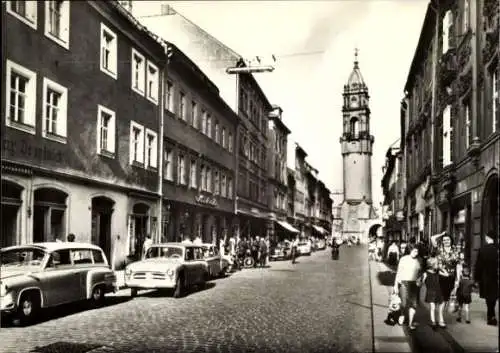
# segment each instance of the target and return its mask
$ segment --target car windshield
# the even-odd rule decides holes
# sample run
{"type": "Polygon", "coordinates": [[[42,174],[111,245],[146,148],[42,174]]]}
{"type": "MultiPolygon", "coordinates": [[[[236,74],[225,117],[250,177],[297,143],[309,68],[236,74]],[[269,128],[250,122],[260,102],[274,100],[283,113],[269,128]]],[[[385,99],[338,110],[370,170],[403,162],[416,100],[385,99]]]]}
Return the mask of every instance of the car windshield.
{"type": "Polygon", "coordinates": [[[149,248],[147,252],[145,257],[148,259],[149,258],[173,258],[171,259],[179,258],[183,258],[183,248],[181,247],[173,247],[161,246],[163,247],[157,246],[159,247],[153,247],[149,248]]]}
{"type": "Polygon", "coordinates": [[[46,252],[40,249],[30,248],[21,248],[17,249],[13,249],[0,252],[0,262],[2,267],[40,267],[46,254],[46,252]]]}

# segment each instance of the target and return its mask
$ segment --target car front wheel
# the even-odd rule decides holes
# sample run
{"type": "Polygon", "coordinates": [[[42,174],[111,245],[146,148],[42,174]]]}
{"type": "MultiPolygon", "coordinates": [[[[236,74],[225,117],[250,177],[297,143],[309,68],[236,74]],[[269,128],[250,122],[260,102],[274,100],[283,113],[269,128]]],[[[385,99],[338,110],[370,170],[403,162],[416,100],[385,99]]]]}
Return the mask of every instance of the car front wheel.
{"type": "Polygon", "coordinates": [[[103,286],[97,285],[99,286],[95,286],[93,290],[92,289],[91,302],[92,306],[96,307],[104,305],[103,304],[105,295],[103,286]]]}
{"type": "Polygon", "coordinates": [[[173,296],[175,297],[173,298],[180,298],[183,296],[184,292],[184,286],[182,274],[181,276],[180,274],[177,278],[176,284],[173,296]]]}
{"type": "Polygon", "coordinates": [[[33,293],[25,293],[21,298],[18,309],[17,315],[20,321],[21,325],[26,325],[32,323],[37,315],[40,308],[40,298],[33,293]]]}

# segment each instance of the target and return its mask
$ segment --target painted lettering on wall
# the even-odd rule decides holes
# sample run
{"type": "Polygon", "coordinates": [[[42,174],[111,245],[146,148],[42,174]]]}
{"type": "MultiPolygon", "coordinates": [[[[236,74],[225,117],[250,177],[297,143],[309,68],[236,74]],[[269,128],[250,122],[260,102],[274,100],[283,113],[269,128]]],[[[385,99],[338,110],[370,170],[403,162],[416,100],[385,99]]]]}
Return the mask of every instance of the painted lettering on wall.
{"type": "Polygon", "coordinates": [[[206,195],[200,195],[202,194],[195,196],[195,201],[198,203],[215,207],[218,205],[217,200],[215,197],[211,197],[206,195]]]}
{"type": "Polygon", "coordinates": [[[16,141],[12,140],[4,139],[2,142],[3,154],[7,157],[20,157],[29,159],[33,159],[39,161],[51,161],[59,163],[63,162],[64,155],[62,151],[57,149],[45,146],[38,146],[29,142],[25,140],[16,141]]]}

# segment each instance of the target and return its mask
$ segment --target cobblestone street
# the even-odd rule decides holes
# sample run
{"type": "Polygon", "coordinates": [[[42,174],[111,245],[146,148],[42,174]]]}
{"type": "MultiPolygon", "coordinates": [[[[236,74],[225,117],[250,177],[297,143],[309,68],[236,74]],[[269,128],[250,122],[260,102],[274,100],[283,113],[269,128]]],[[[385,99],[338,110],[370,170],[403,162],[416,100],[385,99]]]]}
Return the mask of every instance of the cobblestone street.
{"type": "Polygon", "coordinates": [[[340,261],[331,261],[329,250],[314,253],[308,257],[300,257],[294,266],[289,262],[272,262],[270,268],[245,270],[238,272],[227,278],[217,280],[205,290],[192,292],[184,298],[177,300],[156,292],[146,292],[134,299],[129,299],[129,290],[123,290],[108,298],[109,305],[100,309],[66,312],[57,310],[30,327],[2,327],[0,334],[1,352],[93,352],[242,352],[366,352],[372,350],[372,335],[368,271],[365,247],[342,247],[340,261]]]}

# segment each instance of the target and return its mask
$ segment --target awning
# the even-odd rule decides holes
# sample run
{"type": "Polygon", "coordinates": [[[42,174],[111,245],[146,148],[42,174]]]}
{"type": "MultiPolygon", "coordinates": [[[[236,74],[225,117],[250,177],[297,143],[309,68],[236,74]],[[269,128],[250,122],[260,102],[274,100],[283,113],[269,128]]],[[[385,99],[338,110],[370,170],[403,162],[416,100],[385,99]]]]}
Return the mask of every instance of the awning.
{"type": "Polygon", "coordinates": [[[320,226],[312,225],[314,229],[318,232],[322,234],[326,234],[328,232],[325,229],[320,226]]]}
{"type": "Polygon", "coordinates": [[[263,220],[267,220],[268,219],[267,215],[263,214],[262,214],[259,212],[258,211],[254,212],[238,209],[236,214],[240,214],[263,220]]]}
{"type": "Polygon", "coordinates": [[[276,221],[280,226],[289,231],[293,233],[299,233],[299,230],[298,230],[288,223],[289,222],[283,221],[276,221]]]}

